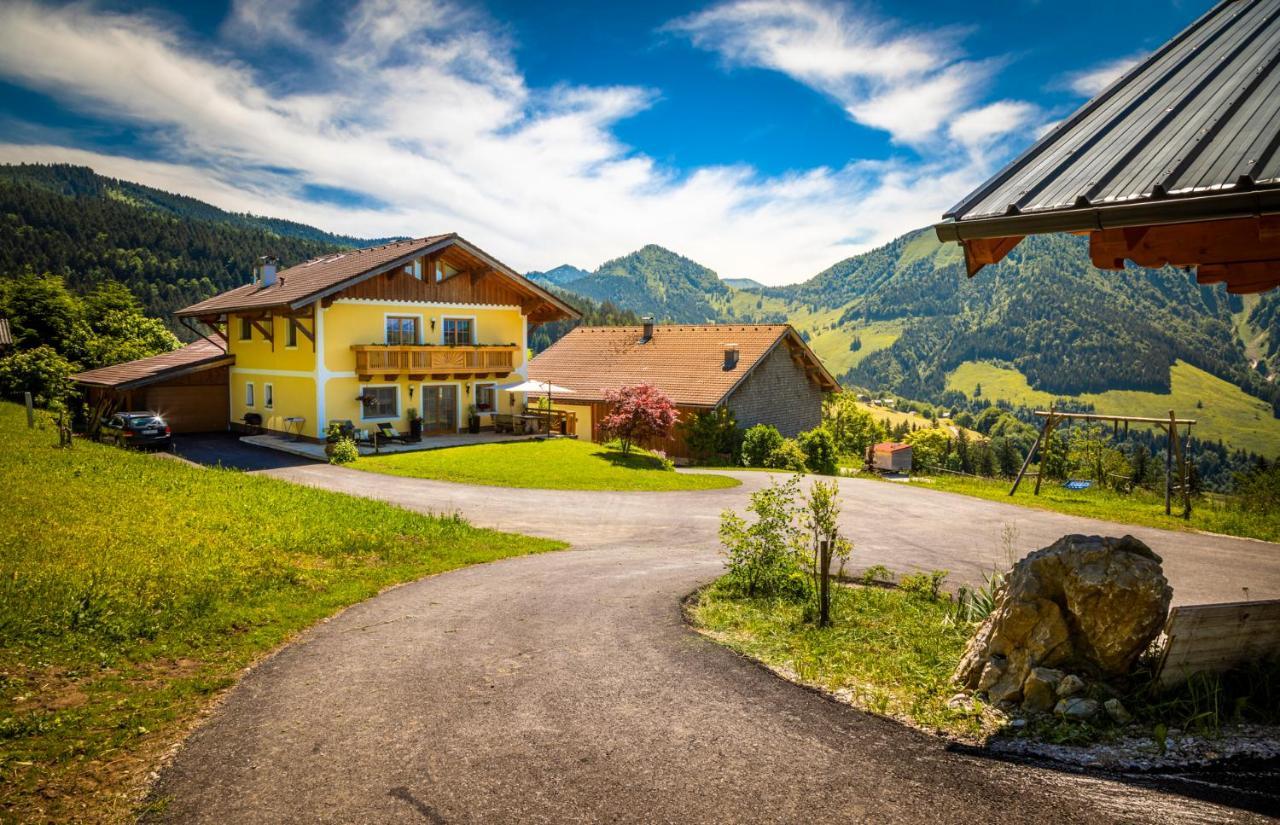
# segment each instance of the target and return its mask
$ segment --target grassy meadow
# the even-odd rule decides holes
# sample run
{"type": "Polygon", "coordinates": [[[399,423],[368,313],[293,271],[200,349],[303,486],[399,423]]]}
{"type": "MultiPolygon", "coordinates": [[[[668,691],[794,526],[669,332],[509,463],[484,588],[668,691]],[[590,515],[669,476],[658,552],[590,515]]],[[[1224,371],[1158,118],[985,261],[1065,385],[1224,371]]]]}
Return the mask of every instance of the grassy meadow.
{"type": "Polygon", "coordinates": [[[949,603],[901,590],[876,587],[836,587],[832,592],[832,626],[820,629],[805,619],[803,604],[785,599],[739,597],[722,580],[701,591],[691,613],[694,624],[714,639],[798,682],[841,695],[856,707],[969,739],[977,739],[990,732],[991,724],[981,713],[949,709],[945,703],[957,691],[949,682],[972,628],[947,621],[949,603]]]}
{"type": "Polygon", "coordinates": [[[1205,497],[1193,500],[1192,518],[1188,520],[1181,518],[1181,503],[1175,498],[1172,515],[1165,515],[1163,494],[1139,488],[1126,495],[1095,485],[1085,490],[1067,490],[1060,483],[1045,481],[1039,495],[1034,495],[1034,478],[1024,480],[1014,497],[1008,496],[1011,480],[977,478],[947,474],[931,477],[930,488],[1083,517],[1174,530],[1191,530],[1255,538],[1273,542],[1280,541],[1280,513],[1252,513],[1243,511],[1221,498],[1205,497]]]}
{"type": "Polygon", "coordinates": [[[572,439],[541,440],[472,445],[427,451],[364,456],[350,466],[360,470],[400,476],[491,486],[566,490],[683,491],[725,488],[740,485],[736,479],[716,474],[686,474],[674,472],[652,453],[636,448],[625,456],[615,447],[572,439]]]}
{"type": "MultiPolygon", "coordinates": [[[[1197,419],[1192,435],[1205,440],[1223,439],[1230,447],[1242,448],[1270,458],[1280,455],[1280,420],[1273,416],[1268,404],[1243,392],[1240,388],[1179,360],[1171,369],[1171,394],[1117,390],[1077,396],[1078,401],[1092,404],[1099,413],[1165,417],[1172,408],[1180,417],[1197,419]]],[[[976,386],[981,383],[983,398],[993,403],[1002,399],[1017,405],[1046,407],[1057,396],[1031,388],[1021,372],[989,363],[970,361],[948,373],[946,387],[972,396],[976,386]]]]}
{"type": "Polygon", "coordinates": [[[0,403],[0,512],[6,527],[0,539],[0,821],[124,821],[132,818],[137,789],[155,760],[193,725],[200,712],[252,662],[315,622],[390,585],[463,566],[563,547],[557,542],[477,529],[454,517],[429,517],[388,505],[227,470],[195,468],[178,461],[79,441],[70,449],[57,449],[57,432],[49,425],[29,431],[21,407],[0,403]]]}

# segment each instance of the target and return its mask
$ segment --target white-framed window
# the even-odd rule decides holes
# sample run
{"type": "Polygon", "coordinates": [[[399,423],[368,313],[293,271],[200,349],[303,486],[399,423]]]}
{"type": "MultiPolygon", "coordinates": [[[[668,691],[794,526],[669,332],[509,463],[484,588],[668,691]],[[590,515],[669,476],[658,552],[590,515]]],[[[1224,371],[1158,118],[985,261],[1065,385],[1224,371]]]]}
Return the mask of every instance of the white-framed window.
{"type": "Polygon", "coordinates": [[[273,383],[264,383],[263,388],[263,400],[265,409],[273,409],[274,405],[273,383]]]}
{"type": "Polygon", "coordinates": [[[399,410],[399,387],[395,385],[385,385],[381,386],[364,386],[361,390],[361,416],[362,420],[396,419],[400,417],[399,410]]]}
{"type": "Polygon", "coordinates": [[[473,318],[453,318],[447,317],[442,319],[442,344],[450,346],[469,346],[475,343],[474,332],[475,323],[473,318]]]}
{"type": "Polygon", "coordinates": [[[419,336],[420,316],[406,316],[386,315],[385,320],[385,343],[393,345],[414,345],[419,343],[419,336]]]}
{"type": "Polygon", "coordinates": [[[252,340],[252,323],[250,319],[242,316],[240,319],[240,333],[239,337],[241,341],[248,341],[252,340]]]}
{"type": "Polygon", "coordinates": [[[489,412],[496,412],[497,399],[496,386],[494,383],[479,383],[474,386],[475,396],[475,403],[477,411],[482,413],[489,412]]]}
{"type": "Polygon", "coordinates": [[[247,382],[245,386],[245,403],[246,407],[255,407],[255,387],[253,382],[247,382]]]}

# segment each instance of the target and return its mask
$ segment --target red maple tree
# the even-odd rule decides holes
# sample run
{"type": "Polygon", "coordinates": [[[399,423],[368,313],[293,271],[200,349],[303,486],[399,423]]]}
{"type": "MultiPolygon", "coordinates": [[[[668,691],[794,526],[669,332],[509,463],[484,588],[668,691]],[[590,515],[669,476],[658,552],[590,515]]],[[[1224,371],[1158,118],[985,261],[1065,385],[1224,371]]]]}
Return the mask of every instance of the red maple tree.
{"type": "Polygon", "coordinates": [[[628,453],[633,443],[650,439],[662,439],[669,435],[678,415],[674,402],[662,391],[650,384],[644,383],[605,391],[605,399],[609,406],[608,412],[601,423],[602,430],[610,436],[619,439],[624,454],[628,453]]]}

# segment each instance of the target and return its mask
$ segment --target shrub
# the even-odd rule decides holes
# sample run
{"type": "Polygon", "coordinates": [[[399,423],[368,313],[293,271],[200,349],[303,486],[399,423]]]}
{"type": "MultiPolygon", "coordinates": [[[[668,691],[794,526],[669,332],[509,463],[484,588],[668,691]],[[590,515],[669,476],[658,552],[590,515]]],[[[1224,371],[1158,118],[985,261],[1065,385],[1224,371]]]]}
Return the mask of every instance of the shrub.
{"type": "Polygon", "coordinates": [[[923,571],[903,576],[899,583],[900,588],[910,593],[926,597],[932,600],[937,600],[940,595],[941,587],[948,575],[948,570],[935,570],[927,573],[923,571]]]}
{"type": "Polygon", "coordinates": [[[726,407],[721,407],[711,411],[699,413],[680,425],[685,434],[685,440],[692,457],[698,461],[705,461],[716,456],[725,456],[732,460],[736,459],[740,451],[742,442],[742,432],[738,427],[733,413],[726,407]]]}
{"type": "Polygon", "coordinates": [[[767,487],[751,494],[748,509],[756,518],[751,524],[730,509],[723,512],[719,533],[728,569],[726,580],[737,591],[750,597],[763,596],[807,597],[811,580],[804,569],[807,550],[804,534],[796,524],[798,485],[798,479],[794,477],[782,483],[773,482],[767,487]]]}
{"type": "Polygon", "coordinates": [[[601,423],[601,428],[608,436],[619,439],[624,454],[628,454],[633,443],[653,439],[664,439],[669,435],[677,417],[675,404],[667,395],[652,385],[644,383],[605,392],[605,399],[610,408],[601,423]]]}
{"type": "Polygon", "coordinates": [[[812,472],[827,475],[835,475],[838,469],[837,456],[834,440],[828,431],[820,427],[800,435],[798,441],[801,448],[805,452],[807,468],[812,472]]]}
{"type": "Polygon", "coordinates": [[[782,436],[774,426],[762,424],[750,428],[744,433],[741,449],[741,458],[744,466],[755,467],[766,467],[768,458],[783,442],[782,436]]]}
{"type": "Polygon", "coordinates": [[[787,470],[792,472],[803,473],[807,468],[807,456],[797,441],[793,439],[784,439],[765,459],[765,466],[770,468],[787,470]]]}
{"type": "Polygon", "coordinates": [[[44,406],[63,401],[71,394],[70,376],[74,370],[74,365],[51,347],[43,345],[31,349],[19,351],[0,360],[0,393],[7,397],[20,397],[23,392],[31,391],[35,405],[44,406]]]}
{"type": "Polygon", "coordinates": [[[347,464],[355,462],[359,457],[358,449],[356,444],[353,440],[346,438],[342,438],[332,443],[329,452],[329,462],[336,465],[347,464]]]}
{"type": "Polygon", "coordinates": [[[861,582],[865,585],[869,586],[879,582],[887,582],[892,583],[893,579],[892,574],[886,566],[880,564],[876,564],[866,569],[861,577],[861,582]]]}

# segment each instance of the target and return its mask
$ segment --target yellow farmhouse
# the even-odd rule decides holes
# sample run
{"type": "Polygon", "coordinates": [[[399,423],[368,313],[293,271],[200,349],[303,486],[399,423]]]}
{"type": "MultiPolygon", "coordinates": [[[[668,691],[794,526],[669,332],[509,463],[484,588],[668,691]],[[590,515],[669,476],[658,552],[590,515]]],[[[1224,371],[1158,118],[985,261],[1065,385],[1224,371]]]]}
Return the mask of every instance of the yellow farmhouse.
{"type": "Polygon", "coordinates": [[[279,271],[269,258],[257,272],[254,281],[178,311],[183,323],[201,322],[222,339],[234,360],[229,381],[230,421],[321,439],[330,421],[349,421],[364,429],[385,422],[407,431],[411,416],[420,416],[424,433],[452,433],[466,427],[472,408],[486,424],[493,413],[513,412],[525,399],[501,389],[526,377],[528,330],[542,323],[580,317],[576,310],[454,233],[335,253],[279,271]]]}

